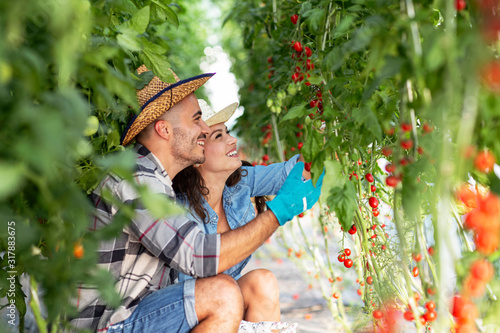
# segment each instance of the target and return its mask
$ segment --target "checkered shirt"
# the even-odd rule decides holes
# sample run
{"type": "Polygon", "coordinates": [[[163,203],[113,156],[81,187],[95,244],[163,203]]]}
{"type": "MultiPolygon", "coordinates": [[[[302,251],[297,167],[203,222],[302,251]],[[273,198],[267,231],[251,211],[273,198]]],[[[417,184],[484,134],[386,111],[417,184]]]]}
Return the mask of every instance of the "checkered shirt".
{"type": "MultiPolygon", "coordinates": [[[[122,298],[120,306],[114,309],[106,305],[96,289],[86,285],[81,285],[78,290],[78,296],[75,301],[79,312],[78,317],[70,322],[77,328],[85,328],[104,333],[108,327],[127,319],[142,300],[154,291],[175,283],[179,271],[195,277],[205,277],[217,275],[220,246],[220,234],[206,234],[185,216],[170,216],[164,219],[155,219],[143,206],[138,198],[138,194],[128,182],[114,175],[109,175],[100,184],[91,197],[96,209],[91,228],[100,229],[111,222],[118,209],[103,199],[101,194],[105,188],[125,204],[135,205],[135,217],[118,237],[101,243],[98,251],[98,266],[109,271],[116,280],[115,286],[122,298]]],[[[133,148],[137,153],[137,168],[135,172],[135,181],[141,185],[145,185],[154,193],[161,193],[175,200],[171,180],[159,160],[144,146],[138,144],[133,148]]]]}

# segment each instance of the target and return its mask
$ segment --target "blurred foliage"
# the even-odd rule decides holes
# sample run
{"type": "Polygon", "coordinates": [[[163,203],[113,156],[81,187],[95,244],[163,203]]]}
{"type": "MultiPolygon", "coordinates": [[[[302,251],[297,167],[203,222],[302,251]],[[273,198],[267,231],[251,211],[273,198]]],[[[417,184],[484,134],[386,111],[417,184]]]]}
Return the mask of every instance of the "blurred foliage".
{"type": "Polygon", "coordinates": [[[22,0],[0,2],[0,13],[0,118],[3,128],[0,134],[0,226],[0,298],[14,299],[21,316],[21,332],[26,305],[19,278],[23,272],[32,280],[31,285],[41,287],[40,298],[47,308],[47,322],[39,321],[38,326],[57,325],[75,312],[70,302],[81,282],[96,284],[111,305],[119,301],[108,272],[95,270],[97,245],[100,240],[114,237],[130,219],[132,212],[123,206],[110,228],[88,233],[88,223],[94,209],[87,197],[105,173],[112,172],[128,178],[135,167],[133,154],[119,145],[120,135],[131,115],[139,110],[134,91],[141,81],[133,72],[143,63],[164,80],[174,82],[169,66],[182,78],[200,74],[199,64],[205,46],[206,34],[202,28],[205,23],[197,7],[202,1],[138,0],[22,0]],[[12,271],[16,272],[16,295],[10,294],[8,277],[12,271]],[[14,261],[9,261],[9,235],[15,234],[14,261]],[[79,245],[83,245],[83,254],[76,251],[79,245]],[[13,229],[9,229],[6,223],[13,223],[13,229]]]}

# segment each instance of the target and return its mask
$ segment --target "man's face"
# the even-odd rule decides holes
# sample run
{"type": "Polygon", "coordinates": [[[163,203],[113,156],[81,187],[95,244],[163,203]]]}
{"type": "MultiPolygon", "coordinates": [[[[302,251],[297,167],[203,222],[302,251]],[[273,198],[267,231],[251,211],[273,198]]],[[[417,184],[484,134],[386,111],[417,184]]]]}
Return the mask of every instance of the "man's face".
{"type": "Polygon", "coordinates": [[[176,163],[183,166],[188,166],[197,163],[202,163],[205,161],[204,146],[206,136],[210,130],[201,118],[201,111],[195,94],[190,94],[178,103],[171,109],[167,112],[172,112],[173,118],[171,122],[173,128],[172,153],[176,163]]]}

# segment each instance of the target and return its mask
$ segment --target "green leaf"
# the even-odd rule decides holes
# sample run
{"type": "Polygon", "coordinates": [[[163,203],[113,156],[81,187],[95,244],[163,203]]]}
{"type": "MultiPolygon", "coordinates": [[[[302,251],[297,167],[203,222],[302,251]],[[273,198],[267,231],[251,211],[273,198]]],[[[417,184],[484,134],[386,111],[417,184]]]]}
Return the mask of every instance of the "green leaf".
{"type": "Polygon", "coordinates": [[[126,50],[135,51],[140,51],[142,48],[141,43],[140,43],[138,38],[137,37],[137,33],[134,29],[130,28],[122,28],[121,31],[122,33],[117,36],[117,40],[119,45],[126,50]]]}
{"type": "Polygon", "coordinates": [[[341,67],[343,65],[344,61],[344,54],[343,50],[339,47],[335,47],[334,49],[327,54],[323,62],[323,68],[327,71],[335,71],[341,67]]]}
{"type": "Polygon", "coordinates": [[[342,36],[346,34],[351,26],[354,22],[355,21],[355,17],[351,15],[342,18],[341,22],[339,24],[335,29],[335,32],[333,36],[334,39],[342,36]]]}
{"type": "Polygon", "coordinates": [[[306,22],[311,30],[312,31],[317,33],[324,25],[325,18],[326,12],[324,8],[315,8],[308,12],[307,13],[308,18],[307,16],[306,22]]]}
{"type": "Polygon", "coordinates": [[[137,71],[135,71],[135,75],[139,78],[135,80],[135,84],[134,85],[137,90],[143,89],[153,78],[154,77],[154,73],[151,71],[146,71],[140,74],[137,74],[137,71]]]}
{"type": "Polygon", "coordinates": [[[382,129],[376,116],[372,110],[368,107],[361,108],[363,109],[356,108],[352,110],[352,114],[353,118],[357,124],[363,126],[379,140],[381,140],[382,136],[382,129]]]}
{"type": "Polygon", "coordinates": [[[175,82],[175,78],[174,78],[172,73],[169,69],[170,65],[165,55],[166,51],[164,48],[147,40],[148,39],[144,38],[141,40],[144,46],[143,52],[140,54],[140,58],[146,66],[148,68],[152,70],[162,81],[171,83],[175,82]]]}
{"type": "Polygon", "coordinates": [[[179,27],[179,21],[177,15],[171,7],[163,1],[161,0],[153,0],[152,3],[152,10],[157,17],[161,20],[163,21],[167,20],[170,24],[174,25],[176,28],[179,27]]]}
{"type": "Polygon", "coordinates": [[[146,6],[141,9],[135,13],[130,21],[130,26],[139,34],[143,34],[146,30],[149,23],[150,15],[150,6],[146,6]]]}
{"type": "Polygon", "coordinates": [[[313,129],[308,132],[307,138],[304,143],[304,145],[301,151],[306,161],[313,161],[316,155],[322,150],[324,142],[324,138],[323,134],[317,132],[317,131],[313,129]]]}
{"type": "Polygon", "coordinates": [[[334,210],[344,230],[349,230],[352,224],[353,218],[355,213],[355,209],[357,209],[356,196],[356,192],[354,186],[351,182],[345,182],[343,187],[335,187],[331,188],[327,202],[330,208],[334,210]]]}
{"type": "MultiPolygon", "coordinates": [[[[342,166],[339,161],[333,160],[325,161],[324,164],[325,172],[325,176],[323,180],[323,188],[326,189],[337,187],[343,188],[345,181],[346,183],[346,178],[343,174],[342,170],[342,166]]],[[[321,202],[326,202],[330,193],[327,191],[323,191],[320,198],[321,202]]]]}
{"type": "Polygon", "coordinates": [[[289,110],[288,111],[285,116],[281,119],[280,123],[284,121],[302,117],[303,116],[307,113],[307,111],[305,107],[307,103],[303,102],[305,103],[303,103],[296,105],[289,110]]]}
{"type": "Polygon", "coordinates": [[[0,199],[2,199],[13,193],[17,191],[20,186],[22,182],[23,176],[22,178],[24,167],[20,165],[15,165],[8,164],[1,162],[0,165],[0,179],[3,181],[0,181],[0,199]]]}

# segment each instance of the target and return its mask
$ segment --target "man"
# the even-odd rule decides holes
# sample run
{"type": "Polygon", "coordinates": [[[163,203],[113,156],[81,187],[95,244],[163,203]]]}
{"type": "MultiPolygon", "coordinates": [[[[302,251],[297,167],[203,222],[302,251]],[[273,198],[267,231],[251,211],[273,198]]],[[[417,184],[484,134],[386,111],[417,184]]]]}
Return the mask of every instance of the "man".
{"type": "MultiPolygon", "coordinates": [[[[243,314],[243,299],[237,284],[232,278],[223,274],[217,275],[249,256],[280,226],[304,210],[309,209],[318,199],[321,186],[321,178],[316,188],[309,182],[301,182],[302,169],[291,172],[280,192],[273,201],[268,203],[269,209],[244,226],[222,234],[205,234],[198,228],[196,223],[183,216],[169,216],[158,220],[142,205],[138,194],[129,183],[112,174],[103,180],[93,195],[96,211],[93,228],[99,228],[108,224],[116,213],[116,207],[103,199],[102,191],[108,191],[125,203],[135,206],[135,217],[117,238],[99,245],[99,266],[108,269],[116,279],[116,287],[122,298],[121,304],[116,310],[106,306],[95,289],[80,287],[77,303],[80,314],[73,322],[76,327],[93,329],[102,332],[236,332],[243,314]],[[174,284],[178,271],[198,278],[174,284]]],[[[133,119],[122,137],[122,144],[126,145],[134,139],[138,143],[133,147],[137,154],[137,168],[134,179],[138,184],[147,186],[150,191],[174,198],[171,180],[180,171],[190,165],[204,162],[204,141],[209,129],[201,118],[201,112],[194,91],[206,82],[213,74],[205,74],[172,84],[164,83],[156,76],[142,89],[137,92],[142,111],[133,119]]],[[[144,65],[138,69],[138,74],[148,71],[144,65]]]]}

